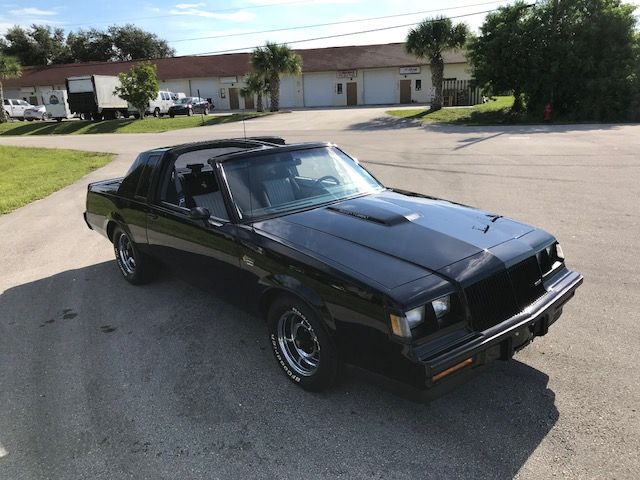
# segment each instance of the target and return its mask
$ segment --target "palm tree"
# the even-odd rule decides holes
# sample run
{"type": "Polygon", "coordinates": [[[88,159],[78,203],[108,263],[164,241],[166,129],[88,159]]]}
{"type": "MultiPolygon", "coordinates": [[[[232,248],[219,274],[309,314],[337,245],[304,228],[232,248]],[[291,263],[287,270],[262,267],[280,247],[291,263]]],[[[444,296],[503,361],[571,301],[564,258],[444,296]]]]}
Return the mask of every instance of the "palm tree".
{"type": "Polygon", "coordinates": [[[254,50],[251,55],[251,63],[255,71],[261,75],[268,82],[269,86],[271,101],[271,111],[279,111],[279,97],[280,75],[286,74],[297,75],[301,73],[302,63],[301,57],[295,53],[286,45],[280,45],[276,43],[268,42],[264,47],[260,47],[254,50]]]}
{"type": "Polygon", "coordinates": [[[0,123],[4,123],[8,121],[4,107],[4,98],[3,81],[7,79],[16,78],[21,75],[21,67],[18,61],[14,57],[6,56],[0,54],[0,123]]]}
{"type": "Polygon", "coordinates": [[[440,16],[433,19],[426,19],[415,28],[410,30],[406,42],[406,50],[420,59],[427,59],[430,63],[432,78],[432,83],[435,88],[435,94],[431,106],[431,110],[439,110],[442,106],[442,86],[444,70],[444,62],[442,54],[445,49],[460,48],[464,45],[468,32],[468,28],[463,22],[454,26],[449,18],[440,16]]]}
{"type": "Polygon", "coordinates": [[[257,94],[257,103],[256,108],[258,112],[263,112],[263,94],[268,93],[268,84],[263,75],[252,71],[245,79],[246,85],[240,92],[242,96],[246,98],[257,94]]]}

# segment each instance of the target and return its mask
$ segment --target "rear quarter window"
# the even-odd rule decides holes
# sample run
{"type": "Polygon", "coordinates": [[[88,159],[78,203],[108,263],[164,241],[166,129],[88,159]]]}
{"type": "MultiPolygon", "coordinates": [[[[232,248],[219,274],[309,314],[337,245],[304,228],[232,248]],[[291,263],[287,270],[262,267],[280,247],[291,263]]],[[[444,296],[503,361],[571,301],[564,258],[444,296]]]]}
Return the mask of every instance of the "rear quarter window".
{"type": "Polygon", "coordinates": [[[142,153],[136,159],[122,181],[117,193],[124,197],[129,198],[146,199],[148,193],[151,180],[151,175],[160,158],[161,154],[157,153],[150,154],[148,153],[142,153]]]}

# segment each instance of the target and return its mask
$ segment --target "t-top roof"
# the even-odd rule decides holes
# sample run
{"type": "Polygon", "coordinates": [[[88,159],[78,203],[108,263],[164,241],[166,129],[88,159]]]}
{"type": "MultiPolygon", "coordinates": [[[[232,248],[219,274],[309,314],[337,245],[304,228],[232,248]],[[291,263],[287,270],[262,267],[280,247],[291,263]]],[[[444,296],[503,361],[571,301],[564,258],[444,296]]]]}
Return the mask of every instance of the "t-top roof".
{"type": "MultiPolygon", "coordinates": [[[[418,61],[415,57],[406,52],[404,43],[320,48],[295,50],[303,59],[303,72],[311,72],[414,66],[429,64],[427,60],[418,61]]],[[[157,67],[158,79],[163,80],[226,76],[240,76],[251,72],[249,52],[218,55],[173,57],[151,60],[157,67]]],[[[16,79],[4,80],[4,87],[62,85],[67,77],[86,75],[116,75],[127,70],[140,61],[119,61],[117,62],[92,62],[41,67],[23,67],[22,76],[16,79]]],[[[444,63],[465,63],[466,59],[463,52],[459,50],[452,50],[444,53],[444,63]]]]}

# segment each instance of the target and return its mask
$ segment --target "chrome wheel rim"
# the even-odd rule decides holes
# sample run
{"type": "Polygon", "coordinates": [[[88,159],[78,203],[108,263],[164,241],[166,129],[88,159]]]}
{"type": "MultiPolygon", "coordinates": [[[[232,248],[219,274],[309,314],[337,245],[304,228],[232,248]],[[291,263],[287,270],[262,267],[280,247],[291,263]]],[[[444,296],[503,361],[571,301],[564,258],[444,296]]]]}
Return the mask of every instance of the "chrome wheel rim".
{"type": "Polygon", "coordinates": [[[318,367],[320,362],[320,346],[315,331],[303,315],[295,309],[286,312],[279,318],[277,327],[278,341],[280,349],[288,364],[297,374],[304,376],[310,376],[314,374],[318,367]]]}
{"type": "Polygon", "coordinates": [[[124,270],[126,274],[131,274],[135,273],[135,269],[136,265],[135,258],[132,245],[127,235],[123,233],[120,236],[118,242],[118,253],[121,265],[124,270]]]}

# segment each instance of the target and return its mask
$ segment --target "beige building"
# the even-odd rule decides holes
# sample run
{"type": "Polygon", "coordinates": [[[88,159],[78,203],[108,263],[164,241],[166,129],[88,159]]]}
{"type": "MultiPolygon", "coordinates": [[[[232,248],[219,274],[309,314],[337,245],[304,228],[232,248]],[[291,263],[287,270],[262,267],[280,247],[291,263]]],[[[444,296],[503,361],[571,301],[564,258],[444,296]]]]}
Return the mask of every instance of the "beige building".
{"type": "MultiPolygon", "coordinates": [[[[296,50],[303,60],[303,72],[299,77],[286,76],[281,79],[280,106],[284,108],[329,107],[360,105],[384,105],[391,104],[430,103],[433,94],[430,65],[406,53],[403,43],[296,50]]],[[[240,94],[245,75],[251,71],[248,52],[221,55],[177,57],[153,60],[157,67],[160,89],[184,93],[189,96],[200,96],[211,100],[217,110],[254,109],[255,99],[244,99],[240,94]]],[[[65,78],[82,75],[114,75],[127,70],[136,62],[91,62],[87,63],[24,68],[22,78],[5,81],[5,98],[25,98],[32,103],[41,105],[43,92],[52,89],[65,89],[65,78]]],[[[449,51],[444,54],[446,84],[464,88],[471,76],[465,56],[461,51],[449,51]]],[[[466,103],[475,103],[466,93],[460,96],[466,103]]],[[[449,101],[454,102],[458,95],[449,95],[449,101]]],[[[446,101],[450,92],[444,92],[446,101]]]]}

